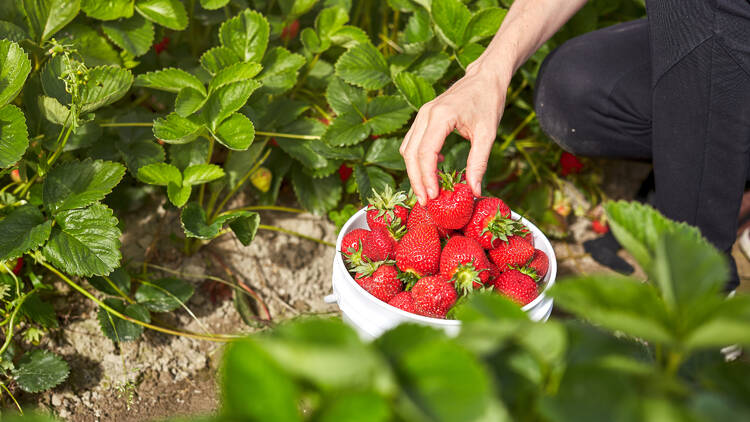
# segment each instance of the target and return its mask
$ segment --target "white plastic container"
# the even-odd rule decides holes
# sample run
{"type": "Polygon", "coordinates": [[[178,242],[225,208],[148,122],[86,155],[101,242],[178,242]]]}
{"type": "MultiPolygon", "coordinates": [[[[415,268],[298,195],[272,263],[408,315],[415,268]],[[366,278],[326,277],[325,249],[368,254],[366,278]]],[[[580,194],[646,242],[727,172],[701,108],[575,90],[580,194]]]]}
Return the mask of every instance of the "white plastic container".
{"type": "MultiPolygon", "coordinates": [[[[332,281],[333,293],[325,297],[326,303],[337,303],[342,313],[343,320],[356,329],[362,339],[370,340],[379,337],[382,333],[401,323],[414,323],[442,329],[450,336],[457,335],[460,329],[461,321],[432,318],[409,313],[381,301],[370,294],[357,284],[347,270],[340,251],[343,238],[348,232],[358,228],[368,229],[366,218],[366,209],[363,208],[350,218],[342,228],[337,240],[335,257],[333,263],[332,281]]],[[[533,235],[535,247],[546,253],[549,259],[549,268],[544,280],[545,288],[537,298],[522,308],[534,321],[546,321],[550,316],[553,305],[553,299],[545,296],[546,290],[554,284],[557,270],[556,258],[550,242],[539,229],[522,217],[523,224],[530,229],[533,235]]],[[[519,214],[512,213],[513,219],[519,219],[519,214]]]]}

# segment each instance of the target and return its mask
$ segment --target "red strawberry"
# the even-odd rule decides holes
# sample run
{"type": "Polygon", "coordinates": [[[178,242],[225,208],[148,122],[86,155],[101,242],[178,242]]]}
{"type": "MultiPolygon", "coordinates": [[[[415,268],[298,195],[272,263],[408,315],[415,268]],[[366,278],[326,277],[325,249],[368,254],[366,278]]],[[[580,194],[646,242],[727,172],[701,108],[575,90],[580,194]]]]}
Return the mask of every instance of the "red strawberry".
{"type": "Polygon", "coordinates": [[[278,144],[276,140],[274,139],[276,138],[271,138],[269,144],[273,147],[278,147],[278,144]]]}
{"type": "Polygon", "coordinates": [[[19,257],[16,262],[14,267],[13,270],[12,270],[15,275],[19,275],[23,267],[24,261],[22,257],[19,257]]]}
{"type": "Polygon", "coordinates": [[[495,280],[498,278],[501,273],[501,272],[497,266],[492,261],[488,259],[489,269],[489,279],[487,283],[485,284],[494,284],[495,280]]]}
{"type": "Polygon", "coordinates": [[[566,176],[569,174],[573,174],[580,173],[583,167],[583,163],[574,155],[564,151],[561,155],[560,160],[560,173],[562,176],[566,176]]]}
{"type": "Polygon", "coordinates": [[[12,181],[17,183],[21,182],[20,172],[19,169],[13,169],[10,174],[11,176],[12,181]]]}
{"type": "Polygon", "coordinates": [[[412,295],[410,291],[402,291],[392,298],[388,303],[390,305],[410,313],[417,313],[415,303],[412,295]]]}
{"type": "Polygon", "coordinates": [[[465,235],[477,241],[485,249],[490,249],[499,245],[501,241],[507,241],[508,236],[515,235],[521,235],[526,227],[519,221],[511,220],[511,210],[503,201],[497,198],[483,198],[476,203],[473,214],[469,222],[463,230],[465,235]]]}
{"type": "Polygon", "coordinates": [[[521,230],[519,236],[523,237],[523,238],[533,246],[534,246],[534,240],[533,233],[527,228],[529,227],[524,226],[521,230]]]}
{"type": "Polygon", "coordinates": [[[374,261],[380,261],[395,258],[395,249],[397,244],[397,240],[391,233],[389,229],[382,227],[378,227],[370,232],[369,240],[370,244],[368,250],[368,256],[372,256],[374,261]]]}
{"type": "Polygon", "coordinates": [[[359,251],[361,243],[368,244],[367,240],[370,235],[370,231],[365,229],[354,229],[345,235],[342,240],[341,248],[341,252],[345,255],[349,256],[359,251]]]}
{"type": "Polygon", "coordinates": [[[607,224],[599,220],[594,220],[592,223],[592,230],[596,233],[601,234],[605,234],[609,232],[609,228],[607,224]]]}
{"type": "Polygon", "coordinates": [[[398,271],[394,265],[383,263],[379,263],[375,271],[369,276],[364,277],[361,284],[364,289],[381,301],[388,302],[396,296],[399,292],[403,291],[403,285],[398,276],[398,271]]]}
{"type": "Polygon", "coordinates": [[[299,31],[299,27],[300,25],[298,20],[295,20],[283,28],[280,37],[283,41],[287,42],[290,41],[296,37],[299,31]]]}
{"type": "Polygon", "coordinates": [[[501,272],[505,271],[511,266],[524,266],[532,257],[534,253],[534,247],[526,240],[519,236],[510,236],[507,242],[501,242],[498,247],[489,250],[490,259],[497,265],[501,272]]]}
{"type": "Polygon", "coordinates": [[[529,268],[533,270],[536,276],[536,280],[538,281],[544,278],[547,273],[549,266],[549,260],[547,256],[542,250],[536,249],[532,257],[531,261],[528,265],[529,268]]]}
{"type": "Polygon", "coordinates": [[[425,277],[419,280],[411,289],[411,293],[418,313],[425,316],[437,318],[445,318],[448,311],[455,302],[458,296],[452,284],[447,281],[444,277],[439,275],[425,277]]]}
{"type": "Polygon", "coordinates": [[[515,302],[523,306],[534,300],[538,295],[538,288],[533,278],[517,270],[513,269],[501,274],[495,282],[494,287],[498,292],[506,296],[515,302]]]}
{"type": "Polygon", "coordinates": [[[406,233],[397,245],[395,253],[397,266],[403,272],[410,273],[419,277],[433,275],[438,273],[441,250],[439,235],[435,226],[427,224],[423,224],[413,228],[406,233]]]}
{"type": "Polygon", "coordinates": [[[453,230],[446,230],[436,226],[434,222],[427,211],[428,210],[417,202],[412,208],[408,216],[407,225],[407,229],[410,230],[414,227],[421,224],[426,224],[435,225],[441,238],[447,238],[452,234],[453,230]]]}
{"type": "Polygon", "coordinates": [[[472,191],[466,183],[459,181],[460,177],[458,173],[444,173],[440,173],[441,182],[440,191],[437,197],[428,201],[426,207],[432,220],[440,227],[444,229],[453,229],[457,230],[462,228],[470,221],[474,207],[474,197],[472,191]]]}
{"type": "Polygon", "coordinates": [[[162,53],[168,46],[171,38],[164,36],[161,41],[153,45],[155,51],[157,55],[162,53]]]}
{"type": "Polygon", "coordinates": [[[473,239],[463,236],[458,235],[450,238],[447,242],[442,252],[440,260],[440,275],[454,283],[456,290],[465,294],[470,292],[473,289],[481,288],[490,279],[489,262],[482,247],[473,239]]]}
{"type": "Polygon", "coordinates": [[[375,262],[386,260],[393,250],[388,248],[388,243],[378,241],[378,243],[373,242],[372,237],[372,232],[365,229],[355,229],[346,234],[342,240],[341,252],[345,255],[347,263],[354,267],[358,266],[367,261],[375,262]]]}
{"type": "Polygon", "coordinates": [[[367,208],[367,213],[366,213],[368,225],[371,230],[379,227],[383,227],[387,228],[395,225],[402,226],[406,224],[410,210],[406,206],[407,196],[403,191],[393,192],[390,186],[386,186],[383,193],[373,192],[373,197],[369,198],[370,205],[367,208]]]}
{"type": "Polygon", "coordinates": [[[342,163],[338,170],[339,176],[342,182],[346,182],[351,176],[353,171],[352,168],[342,163]]]}

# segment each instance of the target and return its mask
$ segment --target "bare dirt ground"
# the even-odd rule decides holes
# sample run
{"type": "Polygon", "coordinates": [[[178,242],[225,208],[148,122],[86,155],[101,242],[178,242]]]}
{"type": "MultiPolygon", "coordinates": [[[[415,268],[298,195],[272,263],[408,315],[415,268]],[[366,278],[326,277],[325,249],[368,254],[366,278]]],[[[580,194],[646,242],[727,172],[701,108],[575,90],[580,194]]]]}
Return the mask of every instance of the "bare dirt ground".
{"type": "MultiPolygon", "coordinates": [[[[52,391],[36,395],[21,395],[21,400],[29,406],[40,406],[68,421],[142,421],[163,419],[171,416],[208,414],[219,407],[217,377],[222,344],[166,335],[147,330],[139,340],[116,346],[100,332],[96,316],[97,307],[89,301],[60,285],[62,292],[55,309],[68,311],[60,317],[62,329],[54,330],[42,344],[63,355],[72,368],[69,379],[52,391]]],[[[218,239],[192,257],[184,257],[179,251],[180,244],[170,234],[180,231],[176,212],[165,212],[158,204],[124,218],[123,252],[125,259],[132,264],[143,260],[147,250],[152,262],[189,274],[207,274],[228,279],[227,268],[261,296],[275,322],[305,314],[336,314],[335,306],[325,304],[322,299],[330,290],[331,264],[334,252],[332,248],[283,233],[261,230],[252,244],[245,248],[230,235],[218,239]]],[[[255,330],[242,321],[232,302],[229,291],[203,277],[183,277],[196,285],[196,293],[187,304],[198,320],[182,310],[160,316],[163,322],[195,332],[228,333],[247,333],[255,330]]],[[[580,219],[571,226],[571,240],[553,242],[559,265],[559,276],[608,271],[586,255],[580,243],[595,236],[587,219],[580,219]]],[[[606,166],[604,189],[610,198],[631,198],[648,171],[648,165],[613,162],[606,166]]],[[[302,215],[262,212],[262,222],[292,230],[335,243],[336,229],[327,219],[306,214],[302,215]]],[[[738,254],[737,258],[742,274],[750,275],[750,263],[738,254]]],[[[633,260],[623,253],[623,257],[633,265],[633,260]]]]}

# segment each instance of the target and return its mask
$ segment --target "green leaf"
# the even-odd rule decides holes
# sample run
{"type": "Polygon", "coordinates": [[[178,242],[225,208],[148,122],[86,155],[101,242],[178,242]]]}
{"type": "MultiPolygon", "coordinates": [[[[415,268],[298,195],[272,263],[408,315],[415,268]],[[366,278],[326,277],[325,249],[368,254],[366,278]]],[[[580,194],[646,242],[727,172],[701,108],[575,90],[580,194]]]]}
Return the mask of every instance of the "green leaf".
{"type": "Polygon", "coordinates": [[[239,113],[233,113],[230,117],[223,122],[217,129],[215,133],[216,140],[228,148],[237,151],[245,150],[253,143],[255,131],[252,121],[245,116],[239,113]]]}
{"type": "Polygon", "coordinates": [[[135,297],[136,301],[150,311],[159,312],[168,312],[179,308],[187,302],[191,298],[194,293],[194,289],[192,285],[182,280],[175,278],[163,278],[146,283],[142,283],[140,287],[136,290],[135,297]]]}
{"type": "Polygon", "coordinates": [[[365,156],[365,163],[370,164],[376,164],[379,166],[390,169],[404,171],[405,167],[404,161],[399,152],[399,148],[403,139],[397,138],[378,138],[372,142],[365,156]]]}
{"type": "Polygon", "coordinates": [[[364,43],[356,45],[340,56],[335,65],[336,75],[340,77],[347,82],[371,90],[379,89],[386,85],[390,80],[388,65],[382,54],[370,43],[364,43]]]}
{"type": "Polygon", "coordinates": [[[202,7],[208,10],[214,10],[219,9],[225,6],[229,3],[229,0],[200,0],[200,3],[202,7]]]}
{"type": "Polygon", "coordinates": [[[407,44],[424,43],[433,38],[434,34],[430,22],[430,16],[425,10],[419,10],[410,17],[404,30],[404,39],[407,44]]]}
{"type": "Polygon", "coordinates": [[[169,156],[172,164],[182,171],[187,167],[193,164],[205,163],[206,161],[209,150],[209,142],[205,139],[201,138],[189,144],[183,144],[171,145],[169,148],[169,156]]]}
{"type": "MultiPolygon", "coordinates": [[[[227,183],[230,188],[234,188],[239,182],[255,165],[265,147],[265,142],[261,142],[252,144],[246,151],[235,151],[229,155],[223,167],[227,175],[227,183]]],[[[288,158],[284,155],[284,159],[289,162],[288,158]]],[[[276,175],[277,171],[274,171],[274,176],[276,175]]],[[[275,168],[273,165],[269,167],[275,168]]]]}
{"type": "Polygon", "coordinates": [[[308,168],[324,168],[328,163],[325,157],[320,154],[313,149],[312,144],[320,141],[313,141],[289,139],[280,139],[282,138],[276,140],[280,148],[285,152],[298,161],[304,166],[308,168]]]}
{"type": "Polygon", "coordinates": [[[214,75],[226,67],[239,62],[239,57],[230,49],[226,47],[215,47],[206,51],[200,58],[201,65],[205,70],[214,75]]]}
{"type": "Polygon", "coordinates": [[[370,127],[364,123],[361,117],[357,113],[349,112],[340,115],[333,120],[324,133],[322,139],[330,145],[340,146],[355,145],[366,139],[370,133],[370,127]]]}
{"type": "Polygon", "coordinates": [[[236,16],[224,22],[219,29],[219,36],[222,46],[230,49],[239,57],[241,61],[247,62],[249,61],[260,62],[263,57],[267,47],[269,35],[269,26],[268,22],[263,15],[255,11],[246,9],[236,16]]]}
{"type": "Polygon", "coordinates": [[[213,92],[219,88],[229,84],[253,78],[255,76],[262,70],[262,66],[258,63],[252,62],[240,62],[228,66],[218,71],[209,84],[209,92],[213,92]]]}
{"type": "Polygon", "coordinates": [[[368,204],[369,202],[368,198],[372,197],[373,191],[382,192],[387,185],[391,188],[395,188],[395,182],[392,176],[380,168],[373,166],[369,166],[357,165],[354,169],[355,176],[359,192],[360,199],[363,204],[368,204]]]}
{"type": "Polygon", "coordinates": [[[19,387],[23,390],[30,393],[36,393],[53,388],[58,385],[66,379],[69,373],[69,366],[64,360],[54,353],[40,349],[36,349],[24,354],[21,358],[12,373],[15,380],[19,387]]]}
{"type": "Polygon", "coordinates": [[[330,39],[330,36],[341,28],[349,21],[349,17],[347,11],[342,8],[337,6],[322,9],[315,20],[315,28],[319,37],[323,39],[330,39]]]}
{"type": "Polygon", "coordinates": [[[48,60],[41,72],[41,81],[43,90],[45,94],[58,100],[61,104],[66,105],[70,104],[71,100],[71,95],[66,90],[65,82],[60,77],[67,72],[71,71],[69,64],[75,63],[73,59],[68,63],[62,55],[58,55],[48,60]]]}
{"type": "Polygon", "coordinates": [[[379,135],[392,132],[400,128],[407,123],[412,113],[412,111],[407,103],[399,97],[393,96],[378,96],[369,103],[367,109],[368,126],[374,135],[379,135]]]}
{"type": "Polygon", "coordinates": [[[331,397],[330,402],[325,404],[323,408],[318,415],[317,421],[324,422],[338,422],[352,420],[353,415],[357,415],[356,417],[358,422],[384,422],[392,420],[389,402],[384,397],[373,392],[343,392],[340,396],[331,397]]]}
{"type": "Polygon", "coordinates": [[[358,27],[349,25],[344,25],[329,36],[333,44],[346,48],[350,48],[362,43],[369,43],[370,39],[365,31],[358,27]]]}
{"type": "Polygon", "coordinates": [[[224,353],[224,362],[221,370],[223,382],[222,386],[223,408],[222,412],[242,420],[277,421],[292,422],[301,420],[298,412],[299,394],[295,383],[270,354],[261,348],[254,339],[243,339],[232,343],[227,347],[224,353]],[[247,398],[253,396],[253,401],[247,398]]]}
{"type": "Polygon", "coordinates": [[[209,96],[205,106],[204,113],[209,124],[210,129],[215,131],[221,122],[245,105],[250,96],[260,85],[260,83],[251,79],[225,85],[215,91],[209,96]]]}
{"type": "Polygon", "coordinates": [[[462,68],[466,69],[465,68],[474,61],[481,56],[485,49],[485,47],[475,43],[469,43],[460,49],[457,54],[457,59],[462,68]]]}
{"type": "Polygon", "coordinates": [[[149,20],[167,28],[180,31],[186,29],[188,22],[188,17],[184,5],[178,0],[136,0],[135,7],[136,11],[144,17],[149,20]]]}
{"type": "Polygon", "coordinates": [[[118,220],[114,217],[111,209],[99,203],[95,203],[87,208],[62,211],[55,216],[56,225],[53,229],[49,240],[43,250],[44,256],[50,263],[68,274],[83,276],[101,275],[108,274],[118,266],[121,258],[119,237],[121,233],[117,226],[118,220]]]}
{"type": "Polygon", "coordinates": [[[321,39],[317,33],[311,28],[306,28],[301,31],[300,36],[300,41],[305,49],[310,53],[315,54],[321,53],[325,51],[330,47],[331,43],[330,39],[321,39]]]}
{"type": "Polygon", "coordinates": [[[19,42],[29,37],[25,30],[21,27],[11,22],[0,20],[0,39],[4,39],[15,42],[19,42]]]}
{"type": "Polygon", "coordinates": [[[316,4],[318,0],[280,0],[279,4],[284,16],[298,17],[306,13],[316,4]]]}
{"type": "Polygon", "coordinates": [[[242,213],[244,214],[230,221],[228,225],[242,245],[247,246],[253,241],[260,224],[260,218],[259,214],[252,212],[248,213],[242,213]]]}
{"type": "Polygon", "coordinates": [[[125,172],[125,167],[121,164],[116,162],[87,159],[83,161],[72,161],[54,167],[48,174],[44,181],[43,201],[45,206],[54,214],[71,209],[85,207],[92,203],[103,199],[121,180],[125,172]]]}
{"type": "Polygon", "coordinates": [[[495,35],[505,17],[507,10],[497,7],[490,7],[476,12],[471,18],[466,28],[462,44],[473,43],[495,35]]]}
{"type": "Polygon", "coordinates": [[[206,93],[204,85],[193,75],[181,69],[173,68],[166,68],[161,70],[138,75],[135,81],[134,85],[138,87],[143,87],[165,91],[175,93],[179,93],[183,88],[190,87],[204,94],[206,93]]]}
{"type": "Polygon", "coordinates": [[[130,293],[131,285],[131,275],[122,267],[115,270],[107,276],[97,276],[89,278],[89,282],[93,287],[102,292],[110,295],[117,296],[124,294],[128,295],[130,293]]]}
{"type": "Polygon", "coordinates": [[[88,16],[95,19],[107,21],[114,20],[120,18],[130,18],[133,14],[133,0],[81,0],[81,10],[88,16]]]}
{"type": "Polygon", "coordinates": [[[46,96],[39,96],[39,107],[42,114],[45,118],[54,124],[67,127],[72,123],[70,116],[70,111],[67,107],[60,104],[58,100],[54,98],[46,96]]]}
{"type": "Polygon", "coordinates": [[[173,182],[169,182],[167,186],[167,193],[169,201],[174,205],[179,208],[186,204],[189,199],[192,192],[191,185],[183,184],[184,185],[179,185],[173,182]]]}
{"type": "Polygon", "coordinates": [[[0,39],[0,108],[13,100],[21,90],[28,75],[31,69],[31,64],[24,50],[17,44],[8,40],[0,39]]]}
{"type": "MultiPolygon", "coordinates": [[[[246,218],[252,218],[255,213],[244,211],[234,211],[225,213],[218,217],[209,225],[207,221],[205,212],[201,206],[195,202],[190,202],[183,210],[181,216],[181,221],[183,229],[187,237],[193,237],[206,240],[216,237],[225,223],[231,223],[239,219],[246,218]]],[[[247,241],[249,233],[242,232],[244,229],[250,227],[240,227],[248,221],[237,226],[244,237],[247,241]]]]}
{"type": "MultiPolygon", "coordinates": [[[[111,340],[116,343],[135,340],[139,338],[144,330],[142,326],[122,319],[112,314],[100,307],[97,316],[102,332],[111,340]]],[[[150,323],[150,313],[145,307],[139,304],[130,304],[118,299],[109,298],[104,300],[104,303],[116,311],[135,319],[143,322],[150,323]]]]}
{"type": "Polygon", "coordinates": [[[200,92],[188,87],[189,88],[183,88],[178,95],[175,101],[175,112],[182,117],[187,117],[199,110],[205,103],[207,99],[205,95],[200,92]]]}
{"type": "Polygon", "coordinates": [[[421,76],[428,82],[432,84],[436,83],[440,79],[441,79],[451,64],[451,58],[443,51],[436,53],[432,53],[425,55],[417,62],[413,65],[411,71],[417,75],[421,76]]]}
{"type": "Polygon", "coordinates": [[[403,94],[409,104],[416,110],[417,110],[424,104],[435,98],[435,91],[431,84],[422,77],[406,71],[402,71],[394,77],[394,82],[399,91],[403,94]]]}
{"type": "Polygon", "coordinates": [[[60,41],[65,44],[70,44],[73,49],[77,52],[76,57],[80,57],[85,64],[89,67],[112,65],[120,66],[121,60],[120,55],[110,43],[94,29],[86,25],[79,23],[72,23],[59,32],[56,37],[61,39],[60,41]]]}
{"type": "Polygon", "coordinates": [[[649,341],[654,341],[669,344],[674,342],[673,332],[667,311],[653,286],[630,278],[619,276],[582,276],[555,285],[549,293],[562,308],[594,323],[612,330],[618,330],[630,335],[649,341]]]}
{"type": "Polygon", "coordinates": [[[750,298],[746,295],[740,295],[724,300],[716,295],[713,301],[709,299],[705,302],[712,302],[706,312],[701,308],[703,304],[697,304],[694,308],[698,308],[699,314],[694,317],[689,314],[690,310],[685,312],[690,318],[687,325],[691,322],[695,324],[684,338],[684,346],[687,350],[719,348],[734,344],[745,346],[750,345],[750,298]]]}
{"type": "Polygon", "coordinates": [[[333,78],[329,84],[326,91],[326,97],[330,106],[337,115],[343,114],[349,111],[355,111],[363,114],[366,112],[367,98],[366,92],[359,88],[350,85],[344,82],[339,78],[333,78]]]}
{"type": "Polygon", "coordinates": [[[164,118],[158,118],[154,121],[153,128],[153,133],[155,137],[167,143],[174,144],[183,144],[191,142],[200,135],[204,128],[202,124],[196,123],[196,119],[190,118],[185,118],[180,116],[176,113],[171,113],[164,118]]]}
{"type": "Polygon", "coordinates": [[[9,167],[21,159],[29,144],[27,128],[25,118],[23,112],[18,108],[10,103],[0,107],[0,170],[9,167]]]}
{"type": "Polygon", "coordinates": [[[191,185],[197,185],[206,183],[224,177],[224,171],[220,166],[213,164],[196,164],[188,167],[184,170],[183,179],[183,183],[191,185]]]}
{"type": "Polygon", "coordinates": [[[26,15],[26,20],[34,39],[40,44],[48,39],[75,18],[79,11],[80,7],[80,0],[22,0],[22,5],[26,15]]]}
{"type": "Polygon", "coordinates": [[[0,233],[4,233],[0,238],[0,261],[9,261],[17,258],[29,251],[40,247],[49,238],[52,225],[52,221],[46,221],[39,209],[35,206],[27,204],[14,210],[0,221],[0,233]]]}
{"type": "Polygon", "coordinates": [[[59,324],[54,309],[52,305],[42,300],[38,292],[30,295],[24,302],[20,310],[21,314],[35,323],[45,328],[58,328],[59,324]]]}
{"type": "Polygon", "coordinates": [[[464,34],[471,18],[471,14],[468,8],[459,0],[433,0],[431,10],[432,17],[438,31],[443,37],[450,47],[455,49],[461,46],[464,39],[464,34]]]}
{"type": "Polygon", "coordinates": [[[298,71],[305,63],[304,57],[296,53],[292,53],[281,47],[277,47],[272,50],[264,57],[262,62],[263,70],[258,77],[262,83],[264,90],[276,94],[280,94],[285,92],[294,86],[297,80],[298,71]]]}
{"type": "Polygon", "coordinates": [[[133,77],[130,71],[119,67],[111,66],[103,66],[90,69],[88,75],[88,79],[81,91],[81,112],[89,112],[113,103],[123,97],[127,92],[133,82],[133,77]]]}
{"type": "Polygon", "coordinates": [[[297,165],[292,168],[292,184],[296,195],[301,205],[307,210],[317,215],[324,215],[338,204],[341,198],[343,189],[342,188],[340,178],[336,174],[320,179],[313,179],[308,175],[297,165]]]}
{"type": "Polygon", "coordinates": [[[102,30],[112,42],[130,54],[136,57],[140,56],[148,52],[153,43],[155,33],[153,24],[139,15],[136,15],[128,19],[102,23],[102,30]]]}
{"type": "Polygon", "coordinates": [[[163,163],[154,163],[141,167],[138,171],[137,176],[138,180],[148,184],[162,186],[166,186],[171,182],[181,186],[182,182],[182,176],[179,170],[174,165],[163,163]]]}

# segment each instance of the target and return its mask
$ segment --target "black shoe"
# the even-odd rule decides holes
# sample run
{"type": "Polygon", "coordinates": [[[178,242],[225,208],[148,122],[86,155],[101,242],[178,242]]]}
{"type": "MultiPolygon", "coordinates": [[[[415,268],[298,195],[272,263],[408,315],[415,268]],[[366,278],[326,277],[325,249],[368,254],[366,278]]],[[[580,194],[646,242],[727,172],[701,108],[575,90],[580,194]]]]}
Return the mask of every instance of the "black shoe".
{"type": "Polygon", "coordinates": [[[621,245],[610,232],[598,238],[583,242],[584,250],[598,263],[603,266],[622,274],[628,275],[634,273],[634,268],[616,253],[621,249],[621,245]]]}

